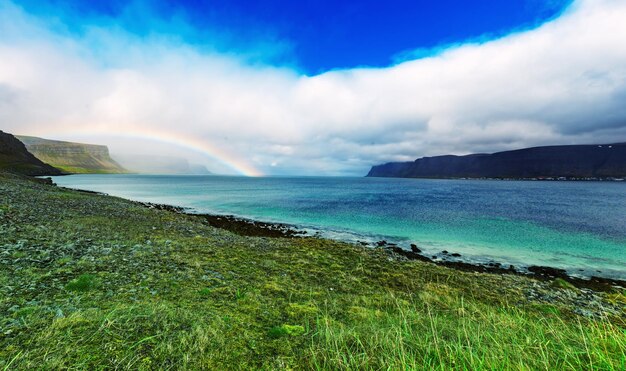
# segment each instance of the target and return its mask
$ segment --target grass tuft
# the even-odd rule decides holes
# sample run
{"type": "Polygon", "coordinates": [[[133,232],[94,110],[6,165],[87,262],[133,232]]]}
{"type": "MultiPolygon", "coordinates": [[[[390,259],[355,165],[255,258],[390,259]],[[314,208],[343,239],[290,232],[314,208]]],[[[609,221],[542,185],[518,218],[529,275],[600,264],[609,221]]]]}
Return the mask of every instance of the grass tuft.
{"type": "Polygon", "coordinates": [[[78,277],[72,280],[66,284],[65,289],[71,291],[82,291],[80,292],[88,291],[94,289],[98,285],[98,281],[96,275],[87,274],[83,274],[78,277]]]}
{"type": "Polygon", "coordinates": [[[269,330],[268,335],[269,337],[274,339],[289,336],[294,336],[294,337],[303,335],[306,332],[304,327],[299,325],[294,325],[283,324],[283,325],[274,327],[269,330]]]}

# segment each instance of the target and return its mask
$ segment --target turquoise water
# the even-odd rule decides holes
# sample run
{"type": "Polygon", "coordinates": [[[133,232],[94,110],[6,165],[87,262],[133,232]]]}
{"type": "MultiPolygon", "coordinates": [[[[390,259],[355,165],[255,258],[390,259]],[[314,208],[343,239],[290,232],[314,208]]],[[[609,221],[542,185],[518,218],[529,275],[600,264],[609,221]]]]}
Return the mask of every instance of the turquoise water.
{"type": "Polygon", "coordinates": [[[565,268],[573,274],[596,275],[626,279],[626,183],[620,182],[544,182],[365,178],[279,177],[252,178],[216,176],[84,175],[53,178],[61,186],[97,191],[135,200],[184,206],[198,212],[229,214],[261,220],[287,223],[326,237],[348,240],[377,241],[383,239],[407,248],[413,242],[430,255],[437,255],[443,250],[461,253],[463,260],[478,262],[494,261],[524,266],[535,264],[565,268]]]}

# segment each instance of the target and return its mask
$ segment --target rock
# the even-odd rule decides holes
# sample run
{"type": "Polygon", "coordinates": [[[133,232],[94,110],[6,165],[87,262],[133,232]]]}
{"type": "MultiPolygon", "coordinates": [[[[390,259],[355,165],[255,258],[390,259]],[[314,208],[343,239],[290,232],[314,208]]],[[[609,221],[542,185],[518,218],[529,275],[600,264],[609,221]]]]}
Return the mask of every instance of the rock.
{"type": "Polygon", "coordinates": [[[375,244],[379,247],[382,247],[387,245],[387,241],[383,240],[379,241],[375,244]]]}
{"type": "Polygon", "coordinates": [[[52,180],[52,178],[48,177],[46,178],[35,178],[31,179],[31,180],[41,184],[49,185],[53,186],[56,185],[52,180]]]}
{"type": "Polygon", "coordinates": [[[576,313],[584,317],[591,318],[595,317],[594,316],[593,312],[592,312],[589,310],[580,308],[576,308],[574,311],[574,313],[576,313]]]}
{"type": "Polygon", "coordinates": [[[541,266],[528,266],[528,271],[540,277],[549,278],[569,278],[565,270],[557,268],[541,266]]]}
{"type": "Polygon", "coordinates": [[[442,253],[442,254],[447,255],[449,252],[447,250],[443,250],[442,253]]]}
{"type": "Polygon", "coordinates": [[[452,253],[451,256],[454,257],[461,257],[461,254],[457,253],[452,253]]]}
{"type": "Polygon", "coordinates": [[[427,257],[417,253],[403,249],[395,245],[386,245],[385,248],[392,251],[396,254],[411,260],[415,260],[426,261],[430,262],[432,260],[427,257]]]}
{"type": "Polygon", "coordinates": [[[411,250],[412,252],[416,253],[420,253],[422,252],[421,249],[418,248],[416,244],[410,244],[411,250]]]}
{"type": "Polygon", "coordinates": [[[551,286],[555,288],[572,290],[576,290],[576,287],[567,281],[561,278],[556,278],[553,282],[552,280],[551,286]]]}

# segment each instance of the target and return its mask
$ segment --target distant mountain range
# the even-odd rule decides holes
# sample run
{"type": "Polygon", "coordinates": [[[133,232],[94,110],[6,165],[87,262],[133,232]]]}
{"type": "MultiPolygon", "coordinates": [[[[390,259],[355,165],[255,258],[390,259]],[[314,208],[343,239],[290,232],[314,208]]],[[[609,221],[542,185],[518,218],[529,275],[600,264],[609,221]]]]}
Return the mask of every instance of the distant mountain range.
{"type": "Polygon", "coordinates": [[[431,178],[510,178],[519,179],[542,178],[621,178],[626,177],[626,143],[598,145],[570,145],[537,147],[487,154],[474,154],[463,156],[448,155],[420,158],[412,162],[394,162],[373,166],[367,176],[372,177],[431,178]]]}
{"type": "Polygon", "coordinates": [[[178,157],[166,156],[153,156],[133,154],[115,154],[115,159],[119,161],[126,168],[133,172],[145,174],[160,174],[183,175],[208,175],[213,174],[203,165],[191,163],[186,159],[178,157]]]}
{"type": "Polygon", "coordinates": [[[26,148],[24,144],[12,135],[4,132],[0,131],[0,171],[4,171],[32,176],[53,175],[61,175],[61,171],[43,162],[30,153],[26,148]]]}
{"type": "Polygon", "coordinates": [[[128,171],[110,157],[107,146],[60,141],[28,136],[16,136],[16,138],[23,142],[30,153],[31,153],[40,160],[53,166],[67,173],[127,173],[128,171]]]}

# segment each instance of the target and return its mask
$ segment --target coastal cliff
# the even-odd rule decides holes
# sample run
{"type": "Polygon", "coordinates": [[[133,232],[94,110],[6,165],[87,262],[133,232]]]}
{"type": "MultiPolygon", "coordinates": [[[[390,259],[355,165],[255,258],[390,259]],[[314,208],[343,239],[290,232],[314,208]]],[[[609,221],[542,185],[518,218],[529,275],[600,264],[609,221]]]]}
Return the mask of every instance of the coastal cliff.
{"type": "Polygon", "coordinates": [[[592,178],[622,178],[626,176],[626,143],[603,145],[570,145],[537,147],[487,154],[474,154],[463,156],[449,155],[419,158],[413,162],[392,162],[372,167],[367,176],[372,177],[433,178],[512,178],[516,179],[547,178],[585,179],[592,178]]]}
{"type": "Polygon", "coordinates": [[[17,136],[17,138],[25,144],[29,152],[39,159],[69,173],[125,173],[129,172],[111,158],[109,152],[108,147],[103,145],[97,145],[51,140],[28,136],[17,136]]]}
{"type": "Polygon", "coordinates": [[[60,175],[61,171],[41,161],[28,151],[24,144],[12,135],[4,132],[0,131],[0,171],[5,171],[19,174],[32,176],[55,175],[60,175]]]}

